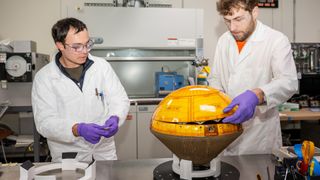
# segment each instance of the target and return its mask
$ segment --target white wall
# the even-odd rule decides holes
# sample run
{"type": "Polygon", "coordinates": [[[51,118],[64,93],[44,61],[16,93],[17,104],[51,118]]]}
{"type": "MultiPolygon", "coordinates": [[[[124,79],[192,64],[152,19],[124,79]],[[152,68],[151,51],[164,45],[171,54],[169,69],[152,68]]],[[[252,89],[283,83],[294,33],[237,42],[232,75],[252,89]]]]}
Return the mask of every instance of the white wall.
{"type": "Polygon", "coordinates": [[[293,0],[283,0],[279,1],[279,7],[270,9],[271,8],[262,8],[258,9],[260,10],[259,20],[273,28],[282,32],[288,36],[289,40],[293,41],[293,21],[294,23],[293,14],[293,0]]]}
{"type": "Polygon", "coordinates": [[[0,0],[0,40],[6,39],[15,40],[34,40],[37,44],[37,52],[41,53],[50,54],[54,51],[55,47],[51,35],[51,28],[54,23],[60,18],[60,0],[51,0],[47,1],[39,0],[0,0]]]}
{"type": "Polygon", "coordinates": [[[320,42],[320,19],[319,21],[320,13],[320,9],[319,11],[320,5],[320,0],[296,0],[296,42],[320,42]]]}

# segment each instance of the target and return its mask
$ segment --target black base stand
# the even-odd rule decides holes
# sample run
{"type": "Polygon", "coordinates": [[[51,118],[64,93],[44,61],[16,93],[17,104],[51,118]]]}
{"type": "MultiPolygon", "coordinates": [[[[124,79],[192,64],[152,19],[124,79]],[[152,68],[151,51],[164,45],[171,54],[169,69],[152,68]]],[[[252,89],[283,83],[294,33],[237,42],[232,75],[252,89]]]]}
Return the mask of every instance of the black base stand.
{"type": "MultiPolygon", "coordinates": [[[[154,180],[180,180],[180,176],[173,171],[172,169],[172,165],[173,161],[169,161],[164,163],[163,163],[156,167],[153,172],[154,180]]],[[[240,176],[240,172],[233,166],[227,163],[223,162],[221,162],[221,174],[219,177],[215,178],[213,176],[209,177],[201,178],[192,178],[195,180],[238,180],[240,176]]],[[[203,166],[198,166],[193,168],[195,169],[193,170],[204,170],[208,169],[207,167],[203,166]]]]}

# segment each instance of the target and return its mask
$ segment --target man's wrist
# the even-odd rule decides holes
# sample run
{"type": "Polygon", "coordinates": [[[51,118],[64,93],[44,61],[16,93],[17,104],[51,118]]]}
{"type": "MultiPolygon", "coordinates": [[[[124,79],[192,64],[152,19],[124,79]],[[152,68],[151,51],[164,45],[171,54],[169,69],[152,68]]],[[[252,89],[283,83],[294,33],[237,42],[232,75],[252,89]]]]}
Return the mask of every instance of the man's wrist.
{"type": "Polygon", "coordinates": [[[75,137],[78,137],[79,136],[78,131],[78,124],[74,124],[72,127],[72,132],[75,137]]]}
{"type": "Polygon", "coordinates": [[[259,102],[259,105],[264,104],[266,99],[265,100],[265,95],[263,91],[259,88],[256,88],[251,91],[254,92],[258,98],[259,102]]]}

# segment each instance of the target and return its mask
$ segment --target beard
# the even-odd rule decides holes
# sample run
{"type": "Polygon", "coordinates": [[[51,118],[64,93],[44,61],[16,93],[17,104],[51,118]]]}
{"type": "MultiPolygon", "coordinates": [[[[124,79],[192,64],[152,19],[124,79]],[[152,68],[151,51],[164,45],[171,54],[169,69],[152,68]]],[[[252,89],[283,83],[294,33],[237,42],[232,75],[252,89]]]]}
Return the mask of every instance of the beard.
{"type": "Polygon", "coordinates": [[[256,24],[254,20],[252,18],[248,26],[248,27],[245,31],[239,32],[236,34],[235,34],[231,32],[233,36],[236,41],[244,41],[248,39],[254,31],[256,26],[256,24]]]}

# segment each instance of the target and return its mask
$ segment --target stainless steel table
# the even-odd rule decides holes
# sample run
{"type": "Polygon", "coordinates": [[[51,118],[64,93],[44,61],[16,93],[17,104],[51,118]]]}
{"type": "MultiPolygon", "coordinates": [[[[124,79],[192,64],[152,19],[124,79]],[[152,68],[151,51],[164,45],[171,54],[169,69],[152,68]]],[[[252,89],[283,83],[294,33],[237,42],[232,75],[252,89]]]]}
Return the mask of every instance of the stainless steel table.
{"type": "MultiPolygon", "coordinates": [[[[153,171],[156,167],[162,163],[173,160],[169,158],[163,158],[161,159],[154,159],[132,160],[128,160],[124,161],[120,160],[114,161],[97,161],[97,180],[129,180],[133,179],[140,180],[153,180],[153,171]]],[[[272,155],[246,155],[244,156],[234,156],[222,157],[222,161],[232,165],[238,169],[240,173],[240,180],[257,180],[257,174],[259,174],[263,180],[273,179],[274,171],[274,167],[275,163],[272,155]],[[269,169],[269,175],[267,174],[269,169]]],[[[19,175],[19,166],[14,166],[12,167],[1,167],[0,170],[2,173],[0,179],[18,179],[19,175]]],[[[59,172],[61,177],[57,179],[71,179],[69,173],[64,173],[61,176],[61,172],[59,172]]],[[[79,172],[77,173],[74,172],[74,176],[79,177],[79,172]]],[[[43,163],[38,163],[37,166],[43,163]]]]}

